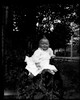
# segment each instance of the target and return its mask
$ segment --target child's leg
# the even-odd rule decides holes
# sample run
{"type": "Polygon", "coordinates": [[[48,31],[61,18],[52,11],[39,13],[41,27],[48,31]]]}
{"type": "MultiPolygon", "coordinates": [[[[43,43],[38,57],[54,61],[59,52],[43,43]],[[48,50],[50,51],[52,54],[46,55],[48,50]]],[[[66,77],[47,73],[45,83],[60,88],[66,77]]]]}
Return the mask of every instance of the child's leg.
{"type": "Polygon", "coordinates": [[[44,70],[45,69],[54,70],[56,73],[58,71],[56,67],[54,65],[47,64],[43,65],[44,70]]]}
{"type": "Polygon", "coordinates": [[[56,67],[53,65],[49,65],[49,69],[54,70],[56,73],[58,71],[56,67]]]}
{"type": "Polygon", "coordinates": [[[58,71],[56,67],[53,65],[48,64],[48,65],[43,66],[43,69],[49,69],[49,70],[54,76],[55,72],[57,72],[58,71]]]}

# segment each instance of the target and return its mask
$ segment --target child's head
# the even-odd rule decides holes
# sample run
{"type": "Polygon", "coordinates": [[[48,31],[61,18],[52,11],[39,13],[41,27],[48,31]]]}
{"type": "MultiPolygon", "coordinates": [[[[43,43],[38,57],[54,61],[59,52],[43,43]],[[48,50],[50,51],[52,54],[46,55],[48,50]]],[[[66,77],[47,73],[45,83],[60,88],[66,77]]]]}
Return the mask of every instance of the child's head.
{"type": "Polygon", "coordinates": [[[44,50],[47,50],[49,47],[49,40],[45,37],[41,39],[39,43],[39,47],[44,50]]]}

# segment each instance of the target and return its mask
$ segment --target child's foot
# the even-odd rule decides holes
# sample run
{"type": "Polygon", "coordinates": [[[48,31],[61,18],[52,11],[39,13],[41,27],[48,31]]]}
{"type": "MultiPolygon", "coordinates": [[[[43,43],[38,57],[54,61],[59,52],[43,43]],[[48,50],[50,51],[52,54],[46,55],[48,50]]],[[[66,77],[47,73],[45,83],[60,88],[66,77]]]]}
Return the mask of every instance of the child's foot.
{"type": "Polygon", "coordinates": [[[53,76],[55,73],[55,71],[51,70],[50,72],[53,76]]]}
{"type": "Polygon", "coordinates": [[[28,76],[29,74],[29,77],[33,78],[35,76],[33,74],[29,72],[28,76]]]}

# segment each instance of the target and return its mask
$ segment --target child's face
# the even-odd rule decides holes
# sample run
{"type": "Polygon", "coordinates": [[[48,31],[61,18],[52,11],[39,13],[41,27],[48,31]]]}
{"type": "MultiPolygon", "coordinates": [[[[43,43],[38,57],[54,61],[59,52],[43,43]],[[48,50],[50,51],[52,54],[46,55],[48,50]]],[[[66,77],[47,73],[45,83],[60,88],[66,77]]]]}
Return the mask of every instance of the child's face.
{"type": "Polygon", "coordinates": [[[41,40],[39,45],[41,49],[42,48],[43,50],[47,50],[49,47],[49,41],[46,39],[42,39],[44,40],[41,40]]]}

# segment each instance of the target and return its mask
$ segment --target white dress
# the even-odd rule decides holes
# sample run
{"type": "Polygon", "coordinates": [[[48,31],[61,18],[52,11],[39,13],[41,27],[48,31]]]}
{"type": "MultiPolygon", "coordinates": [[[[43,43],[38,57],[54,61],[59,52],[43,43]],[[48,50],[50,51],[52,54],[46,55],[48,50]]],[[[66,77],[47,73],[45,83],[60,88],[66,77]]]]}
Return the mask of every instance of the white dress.
{"type": "Polygon", "coordinates": [[[27,62],[26,69],[35,76],[40,73],[43,71],[41,70],[48,69],[52,71],[56,72],[57,70],[55,66],[50,64],[49,61],[50,63],[50,59],[52,56],[56,56],[54,55],[53,54],[53,50],[51,48],[47,48],[49,49],[45,51],[40,48],[38,48],[31,57],[26,56],[25,60],[26,64],[27,62]],[[41,66],[39,67],[37,67],[35,63],[37,63],[41,66]]]}

